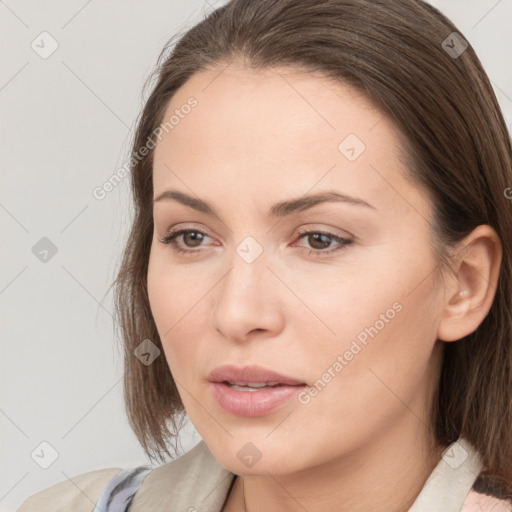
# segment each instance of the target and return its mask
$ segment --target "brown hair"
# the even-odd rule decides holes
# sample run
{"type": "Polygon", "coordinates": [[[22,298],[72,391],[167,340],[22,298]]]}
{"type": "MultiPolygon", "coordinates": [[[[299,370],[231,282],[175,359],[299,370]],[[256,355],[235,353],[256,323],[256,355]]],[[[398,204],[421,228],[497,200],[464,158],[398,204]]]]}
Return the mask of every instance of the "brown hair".
{"type": "MultiPolygon", "coordinates": [[[[161,122],[172,95],[197,71],[226,65],[241,57],[250,67],[263,68],[278,65],[319,72],[359,89],[393,119],[406,138],[410,179],[427,189],[435,208],[436,255],[441,269],[448,263],[448,251],[480,224],[490,224],[501,239],[503,254],[497,290],[490,312],[475,331],[460,341],[445,343],[441,375],[431,414],[431,428],[438,442],[447,445],[463,434],[479,452],[490,475],[503,480],[510,494],[512,485],[512,218],[506,192],[512,184],[512,151],[510,137],[491,84],[471,45],[465,48],[453,33],[458,29],[436,9],[421,0],[231,0],[184,33],[175,45],[169,40],[158,59],[154,85],[139,118],[132,148],[134,153],[144,145],[161,122]]],[[[185,411],[165,358],[160,356],[148,367],[134,357],[134,349],[147,337],[162,348],[149,305],[146,280],[153,229],[152,206],[152,151],[142,159],[132,159],[131,180],[135,212],[131,230],[115,282],[116,311],[125,353],[125,400],[131,426],[149,456],[169,454],[167,442],[177,436],[177,418],[185,411]]]]}

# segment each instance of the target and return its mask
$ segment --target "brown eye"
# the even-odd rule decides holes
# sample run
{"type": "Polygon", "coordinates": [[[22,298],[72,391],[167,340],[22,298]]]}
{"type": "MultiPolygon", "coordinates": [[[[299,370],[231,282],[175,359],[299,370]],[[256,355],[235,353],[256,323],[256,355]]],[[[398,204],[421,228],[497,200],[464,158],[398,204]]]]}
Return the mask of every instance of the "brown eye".
{"type": "Polygon", "coordinates": [[[203,233],[202,233],[198,231],[188,231],[182,234],[184,243],[187,247],[199,247],[204,237],[203,233]]]}
{"type": "Polygon", "coordinates": [[[207,234],[201,231],[193,229],[182,229],[180,230],[172,231],[165,237],[159,240],[160,242],[167,245],[168,243],[177,253],[186,253],[199,252],[201,249],[201,244],[205,237],[210,238],[207,234]],[[178,241],[182,238],[182,242],[178,241]]]}
{"type": "Polygon", "coordinates": [[[299,234],[299,239],[306,239],[309,249],[309,255],[316,255],[321,256],[328,255],[344,248],[353,243],[353,239],[347,239],[328,232],[306,231],[299,234]]]}
{"type": "Polygon", "coordinates": [[[308,235],[308,242],[313,249],[321,250],[329,247],[332,240],[330,236],[322,233],[313,233],[308,235]]]}

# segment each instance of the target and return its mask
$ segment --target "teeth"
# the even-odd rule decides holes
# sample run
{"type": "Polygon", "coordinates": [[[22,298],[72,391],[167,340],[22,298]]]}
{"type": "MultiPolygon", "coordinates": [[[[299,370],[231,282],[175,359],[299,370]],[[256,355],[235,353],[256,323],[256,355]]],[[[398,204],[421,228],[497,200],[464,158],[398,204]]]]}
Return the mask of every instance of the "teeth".
{"type": "Polygon", "coordinates": [[[256,392],[260,389],[270,387],[272,387],[279,384],[277,383],[274,384],[270,383],[269,384],[263,383],[240,383],[238,384],[228,383],[229,387],[232,389],[239,391],[252,392],[256,392]]]}
{"type": "Polygon", "coordinates": [[[229,387],[234,390],[248,392],[257,392],[260,387],[258,388],[252,388],[248,386],[246,387],[242,387],[237,385],[229,384],[229,387]]]}
{"type": "Polygon", "coordinates": [[[279,385],[279,383],[278,382],[260,383],[237,382],[238,383],[229,382],[230,385],[233,385],[249,387],[256,387],[254,388],[262,387],[279,385]]]}

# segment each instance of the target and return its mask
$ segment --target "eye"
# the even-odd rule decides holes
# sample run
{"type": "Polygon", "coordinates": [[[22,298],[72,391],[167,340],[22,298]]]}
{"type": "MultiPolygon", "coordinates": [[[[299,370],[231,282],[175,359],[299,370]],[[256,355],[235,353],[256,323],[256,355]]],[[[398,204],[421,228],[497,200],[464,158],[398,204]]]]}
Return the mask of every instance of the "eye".
{"type": "MultiPolygon", "coordinates": [[[[196,229],[184,229],[171,230],[165,237],[159,239],[161,243],[172,246],[173,250],[181,254],[201,252],[201,243],[205,238],[211,238],[203,231],[196,229]],[[183,249],[182,246],[186,247],[195,247],[198,249],[183,249]],[[182,243],[177,241],[182,236],[182,243]]],[[[306,238],[312,249],[307,253],[310,255],[327,255],[339,250],[353,243],[353,240],[341,237],[332,233],[319,231],[304,231],[298,234],[300,240],[306,238]],[[332,242],[336,242],[333,247],[332,242]]]]}
{"type": "Polygon", "coordinates": [[[299,234],[299,239],[307,238],[308,243],[314,248],[308,251],[308,255],[326,255],[342,249],[353,243],[353,240],[341,237],[332,233],[317,231],[304,231],[299,234]],[[332,246],[331,242],[335,242],[337,245],[332,246]],[[329,248],[329,251],[324,249],[329,248]]]}
{"type": "Polygon", "coordinates": [[[205,237],[210,238],[206,233],[197,229],[180,229],[178,230],[172,230],[164,237],[160,239],[160,242],[164,244],[170,244],[177,253],[192,253],[199,252],[201,249],[182,249],[177,240],[177,239],[182,236],[185,243],[185,247],[200,247],[201,243],[205,237]]]}

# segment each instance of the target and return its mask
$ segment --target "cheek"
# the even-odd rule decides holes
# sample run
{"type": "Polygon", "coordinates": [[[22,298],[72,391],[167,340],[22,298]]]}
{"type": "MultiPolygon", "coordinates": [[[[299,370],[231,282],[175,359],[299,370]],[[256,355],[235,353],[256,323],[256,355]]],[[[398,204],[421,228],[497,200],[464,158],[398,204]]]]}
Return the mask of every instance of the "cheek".
{"type": "MultiPolygon", "coordinates": [[[[295,421],[284,427],[289,436],[300,436],[300,430],[315,432],[322,424],[325,437],[331,439],[339,438],[349,446],[355,446],[362,439],[380,435],[400,418],[416,416],[417,421],[428,421],[425,415],[423,400],[435,375],[431,353],[436,340],[431,320],[427,320],[428,307],[423,300],[397,293],[399,299],[389,312],[389,297],[382,296],[379,300],[381,307],[372,302],[372,313],[358,316],[357,320],[348,316],[336,324],[338,339],[333,345],[325,344],[321,349],[309,347],[307,353],[302,354],[302,359],[314,368],[311,388],[302,397],[295,421]],[[382,312],[387,322],[379,317],[382,312]],[[301,429],[294,430],[299,424],[301,429]]],[[[323,443],[325,451],[320,455],[327,457],[332,453],[332,444],[323,443]]]]}
{"type": "Polygon", "coordinates": [[[202,290],[201,279],[191,278],[190,271],[186,271],[184,266],[170,265],[166,250],[157,247],[152,250],[149,260],[147,281],[149,301],[152,313],[163,342],[179,328],[180,320],[190,313],[200,298],[202,290]]]}
{"type": "Polygon", "coordinates": [[[365,340],[371,340],[374,335],[380,336],[383,332],[389,332],[392,325],[401,325],[408,313],[414,315],[416,310],[422,309],[425,298],[430,292],[431,283],[424,278],[429,274],[423,269],[430,269],[429,261],[406,261],[406,258],[397,258],[396,248],[387,246],[366,251],[361,250],[348,253],[337,267],[329,266],[280,268],[278,273],[284,282],[293,284],[293,294],[283,289],[279,296],[285,307],[286,320],[292,329],[300,325],[299,339],[318,340],[324,342],[328,354],[330,349],[347,350],[352,340],[356,338],[364,344],[365,340]]]}
{"type": "Polygon", "coordinates": [[[383,255],[373,271],[347,272],[328,283],[316,280],[315,294],[303,287],[298,293],[323,322],[316,320],[309,311],[298,309],[293,315],[301,340],[320,340],[310,344],[303,344],[302,359],[311,363],[312,371],[307,374],[320,381],[320,387],[325,383],[324,399],[317,400],[324,405],[318,408],[317,414],[326,414],[326,403],[335,403],[338,412],[366,415],[365,408],[361,408],[361,403],[372,404],[378,410],[400,405],[400,396],[406,404],[428,374],[432,351],[436,341],[436,327],[440,312],[435,283],[429,274],[432,262],[427,258],[413,262],[399,261],[394,257],[387,260],[383,255]]]}
{"type": "Polygon", "coordinates": [[[186,271],[185,266],[169,265],[165,252],[157,249],[151,253],[149,261],[147,282],[150,307],[169,366],[174,377],[181,382],[185,375],[185,369],[196,363],[200,347],[198,341],[202,339],[207,331],[209,297],[207,292],[210,287],[200,276],[192,275],[190,270],[186,271]]]}
{"type": "Polygon", "coordinates": [[[179,321],[179,313],[187,299],[183,295],[187,289],[180,289],[180,280],[176,271],[170,272],[165,260],[161,253],[160,249],[152,250],[149,261],[147,281],[148,293],[148,297],[152,314],[161,340],[165,348],[170,338],[180,329],[179,321]]]}

